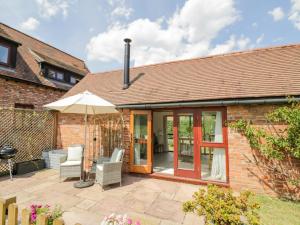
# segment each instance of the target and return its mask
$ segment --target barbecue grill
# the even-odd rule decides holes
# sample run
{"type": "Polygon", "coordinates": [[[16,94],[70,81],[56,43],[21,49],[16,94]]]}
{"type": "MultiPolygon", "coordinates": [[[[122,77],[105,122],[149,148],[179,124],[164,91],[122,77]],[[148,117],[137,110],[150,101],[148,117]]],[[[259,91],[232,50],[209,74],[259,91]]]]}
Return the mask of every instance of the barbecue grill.
{"type": "Polygon", "coordinates": [[[10,178],[12,181],[12,172],[13,168],[12,163],[12,159],[16,156],[17,150],[11,146],[9,145],[4,145],[0,147],[0,160],[7,160],[8,166],[9,168],[10,178]]]}

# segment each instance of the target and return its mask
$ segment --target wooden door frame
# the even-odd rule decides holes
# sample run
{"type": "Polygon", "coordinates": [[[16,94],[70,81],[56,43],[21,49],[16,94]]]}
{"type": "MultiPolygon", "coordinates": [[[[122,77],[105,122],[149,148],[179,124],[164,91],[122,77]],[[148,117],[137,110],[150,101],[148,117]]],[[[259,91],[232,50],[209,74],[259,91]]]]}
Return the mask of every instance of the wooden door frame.
{"type": "Polygon", "coordinates": [[[152,173],[153,163],[153,146],[152,142],[153,130],[153,124],[152,120],[153,116],[152,114],[152,110],[131,110],[130,113],[130,172],[139,173],[152,173]],[[148,134],[147,143],[147,164],[145,165],[134,165],[134,119],[134,115],[147,115],[147,136],[148,134]]]}
{"type": "Polygon", "coordinates": [[[200,177],[200,172],[199,167],[200,161],[200,155],[197,154],[199,153],[197,150],[199,140],[198,137],[199,137],[197,128],[199,123],[198,122],[198,118],[197,113],[198,109],[176,109],[178,110],[174,110],[173,124],[173,128],[174,148],[174,175],[177,176],[185,177],[194,178],[196,179],[200,177]],[[178,114],[182,113],[193,113],[193,128],[194,144],[193,148],[194,154],[194,170],[183,169],[179,169],[178,166],[178,115],[178,114]]]}
{"type": "Polygon", "coordinates": [[[201,173],[201,147],[217,147],[225,149],[226,171],[226,183],[229,183],[230,179],[229,178],[229,164],[228,141],[228,130],[226,122],[227,118],[227,107],[202,107],[200,108],[192,108],[178,109],[174,109],[173,114],[174,124],[173,122],[174,152],[174,175],[177,176],[193,178],[200,179],[201,181],[208,182],[224,183],[223,182],[215,181],[202,180],[201,173]],[[178,165],[178,122],[178,113],[194,113],[194,126],[193,128],[194,132],[194,171],[184,170],[177,169],[178,165]],[[222,125],[223,143],[215,143],[203,142],[202,137],[202,112],[206,111],[218,111],[222,112],[222,125]]]}

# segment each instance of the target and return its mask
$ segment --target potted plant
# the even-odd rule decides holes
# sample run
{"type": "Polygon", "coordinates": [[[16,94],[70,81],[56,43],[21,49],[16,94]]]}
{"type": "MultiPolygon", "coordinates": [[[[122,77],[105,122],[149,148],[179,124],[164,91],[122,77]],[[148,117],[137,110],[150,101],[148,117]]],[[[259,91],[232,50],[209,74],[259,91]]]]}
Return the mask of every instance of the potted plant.
{"type": "Polygon", "coordinates": [[[48,205],[40,205],[32,204],[30,207],[31,214],[30,223],[32,225],[36,225],[37,221],[37,216],[42,214],[46,215],[47,219],[47,225],[53,225],[54,220],[62,217],[63,211],[62,211],[60,206],[55,206],[55,208],[53,209],[48,205]]]}

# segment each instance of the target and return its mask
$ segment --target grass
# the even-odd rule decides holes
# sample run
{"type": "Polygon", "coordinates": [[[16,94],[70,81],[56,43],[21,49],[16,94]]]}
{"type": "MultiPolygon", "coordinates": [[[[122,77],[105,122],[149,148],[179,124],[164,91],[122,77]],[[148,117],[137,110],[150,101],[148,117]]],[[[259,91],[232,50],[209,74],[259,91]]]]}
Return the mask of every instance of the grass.
{"type": "Polygon", "coordinates": [[[300,202],[296,202],[279,199],[263,195],[259,195],[258,194],[257,199],[260,204],[261,208],[260,209],[261,223],[264,225],[300,225],[300,202]]]}

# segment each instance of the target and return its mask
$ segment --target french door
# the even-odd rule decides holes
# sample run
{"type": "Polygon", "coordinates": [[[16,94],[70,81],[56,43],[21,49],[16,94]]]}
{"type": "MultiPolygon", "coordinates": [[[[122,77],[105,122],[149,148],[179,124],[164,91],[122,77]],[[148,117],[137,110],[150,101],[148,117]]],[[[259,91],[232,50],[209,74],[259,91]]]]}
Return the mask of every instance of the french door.
{"type": "Polygon", "coordinates": [[[152,173],[152,111],[148,110],[135,110],[131,111],[130,120],[130,134],[131,138],[130,143],[130,171],[138,173],[152,173]]]}
{"type": "Polygon", "coordinates": [[[210,108],[204,108],[180,110],[174,110],[174,175],[199,179],[206,181],[224,182],[228,182],[228,152],[227,129],[225,122],[227,116],[226,113],[226,108],[222,107],[214,107],[210,108]]]}
{"type": "Polygon", "coordinates": [[[180,176],[194,178],[198,178],[200,173],[199,168],[199,151],[197,151],[198,131],[197,126],[198,128],[198,119],[196,110],[176,110],[174,113],[174,129],[173,127],[174,133],[174,176],[180,176]]]}

